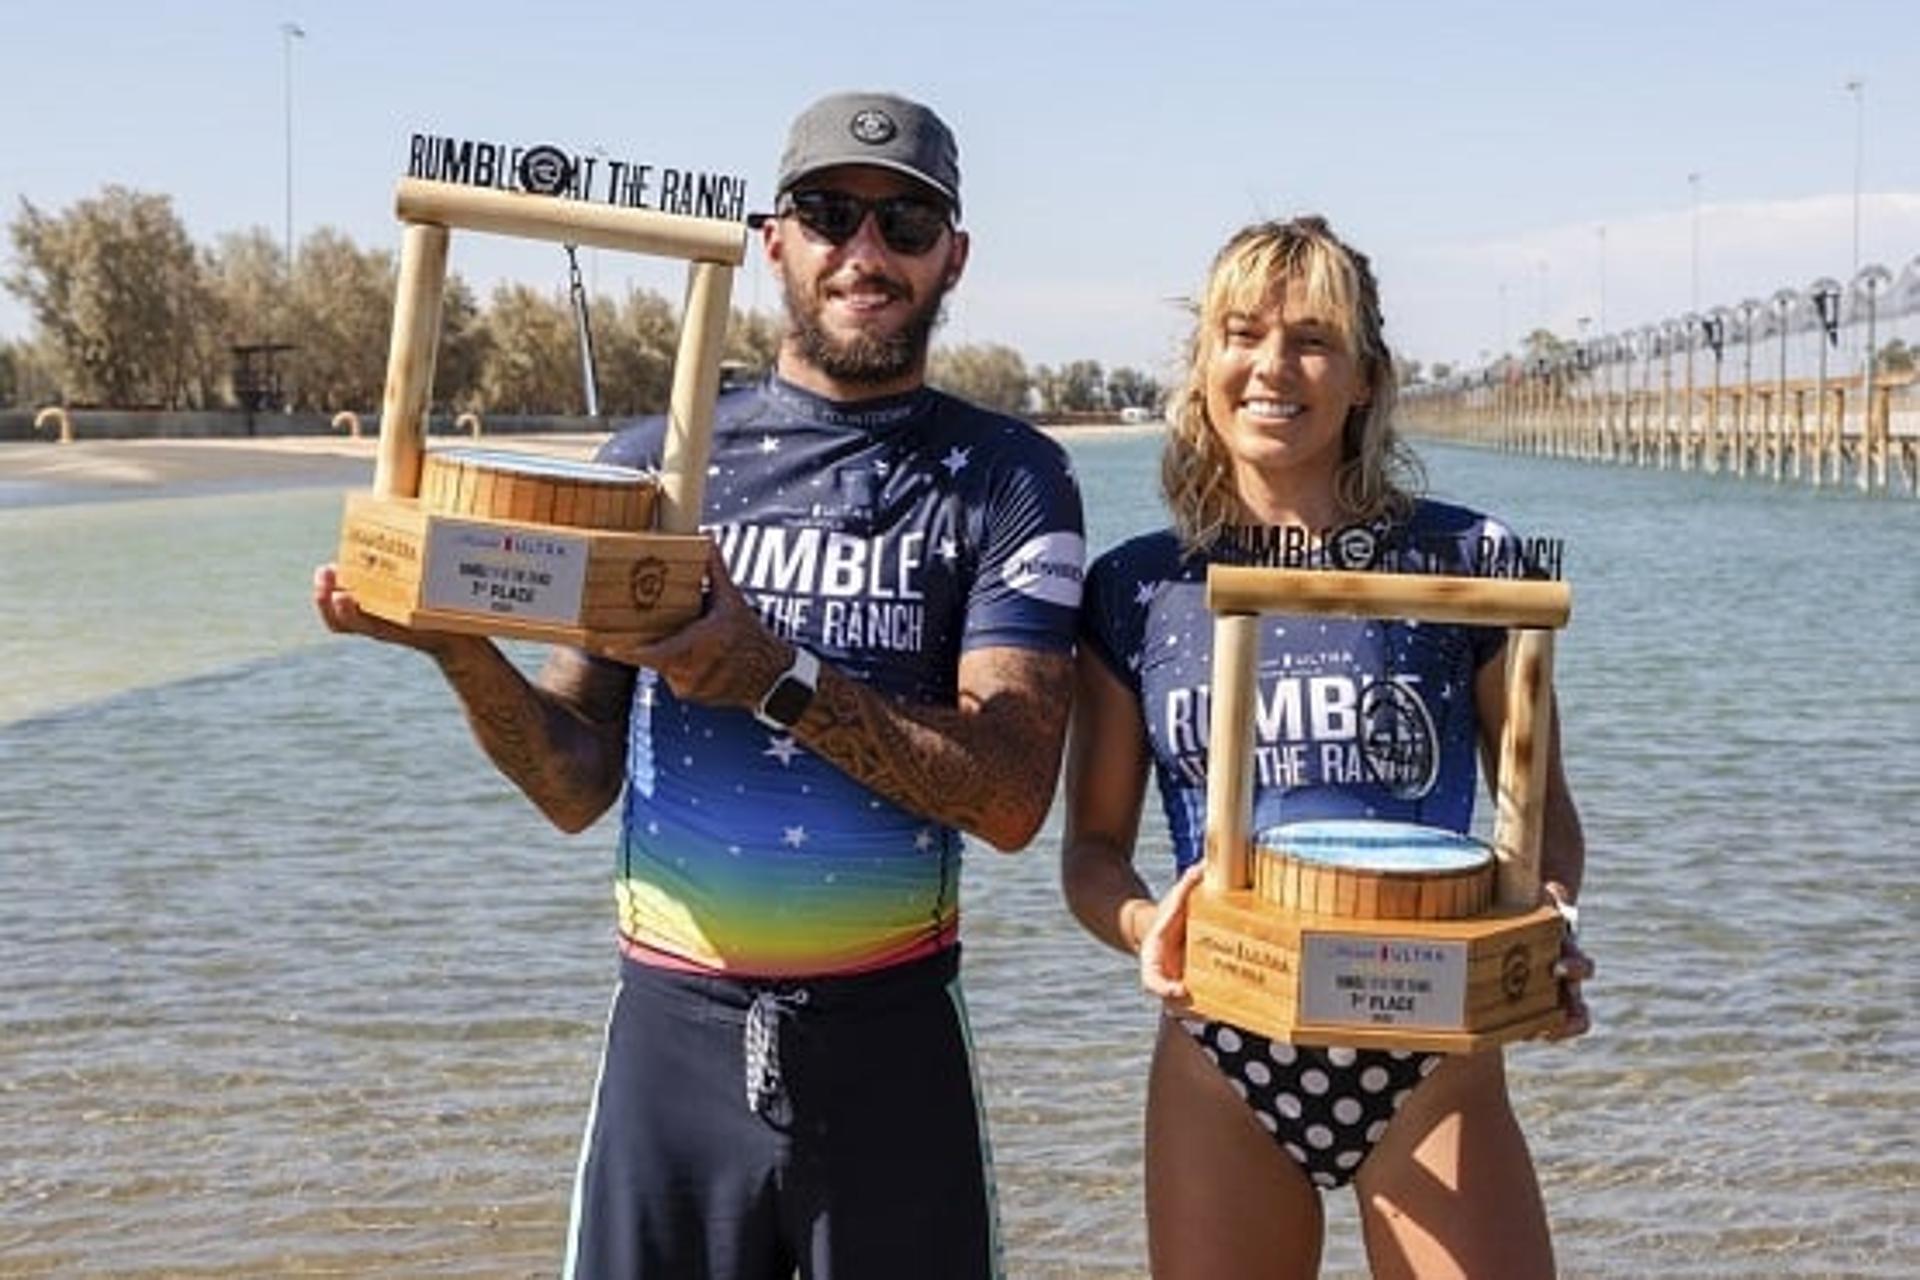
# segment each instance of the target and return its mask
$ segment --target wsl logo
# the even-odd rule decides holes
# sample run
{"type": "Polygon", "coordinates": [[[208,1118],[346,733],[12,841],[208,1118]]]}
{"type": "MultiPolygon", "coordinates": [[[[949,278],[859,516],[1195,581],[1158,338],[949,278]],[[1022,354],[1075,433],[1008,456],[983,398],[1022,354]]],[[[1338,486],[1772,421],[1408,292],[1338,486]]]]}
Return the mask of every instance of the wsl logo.
{"type": "Polygon", "coordinates": [[[1436,728],[1425,703],[1410,686],[1392,678],[1369,683],[1361,693],[1359,712],[1360,742],[1368,773],[1398,800],[1418,800],[1428,795],[1437,780],[1439,756],[1436,728]]]}
{"type": "Polygon", "coordinates": [[[897,135],[897,127],[891,117],[879,109],[870,108],[858,112],[849,123],[849,131],[855,139],[868,145],[878,146],[892,140],[897,135]]]}
{"type": "Polygon", "coordinates": [[[1375,530],[1368,525],[1356,524],[1341,528],[1326,540],[1327,560],[1333,568],[1352,571],[1363,571],[1375,569],[1379,560],[1380,540],[1375,530]]]}
{"type": "Polygon", "coordinates": [[[523,153],[518,166],[518,176],[521,189],[529,193],[552,196],[566,196],[577,182],[576,166],[564,151],[555,146],[543,144],[534,147],[523,153]]]}

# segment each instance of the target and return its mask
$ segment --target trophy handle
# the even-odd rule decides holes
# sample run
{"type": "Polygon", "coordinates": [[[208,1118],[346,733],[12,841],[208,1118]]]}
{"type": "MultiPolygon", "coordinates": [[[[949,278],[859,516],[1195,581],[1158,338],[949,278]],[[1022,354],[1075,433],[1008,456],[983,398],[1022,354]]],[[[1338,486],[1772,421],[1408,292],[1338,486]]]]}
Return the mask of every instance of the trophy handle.
{"type": "Polygon", "coordinates": [[[1507,713],[1496,780],[1499,807],[1493,843],[1499,863],[1499,904],[1527,908],[1537,903],[1547,752],[1551,727],[1553,629],[1564,626],[1571,613],[1571,593],[1565,582],[1213,565],[1208,572],[1207,602],[1215,616],[1209,747],[1205,884],[1213,892],[1245,890],[1251,886],[1250,843],[1252,756],[1258,618],[1266,613],[1414,620],[1509,627],[1507,713]]]}
{"type": "Polygon", "coordinates": [[[381,498],[412,498],[418,495],[451,232],[454,228],[684,259],[689,263],[688,285],[671,395],[658,527],[664,532],[691,533],[697,530],[719,380],[719,361],[729,309],[733,269],[745,261],[746,229],[742,223],[417,179],[402,179],[396,190],[396,211],[405,226],[373,490],[381,498]]]}

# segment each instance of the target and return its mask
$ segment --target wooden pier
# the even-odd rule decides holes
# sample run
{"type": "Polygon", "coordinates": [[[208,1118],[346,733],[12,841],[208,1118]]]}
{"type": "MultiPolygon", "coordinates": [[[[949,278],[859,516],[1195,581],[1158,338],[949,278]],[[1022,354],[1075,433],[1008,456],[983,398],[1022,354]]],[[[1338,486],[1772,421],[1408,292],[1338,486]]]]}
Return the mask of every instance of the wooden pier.
{"type": "Polygon", "coordinates": [[[1704,387],[1663,372],[1657,386],[1602,389],[1555,369],[1484,378],[1481,385],[1410,388],[1402,399],[1408,433],[1510,451],[1661,469],[1695,470],[1820,487],[1850,485],[1868,493],[1902,492],[1920,497],[1920,386],[1912,372],[1879,375],[1868,392],[1865,378],[1776,380],[1704,387]]]}

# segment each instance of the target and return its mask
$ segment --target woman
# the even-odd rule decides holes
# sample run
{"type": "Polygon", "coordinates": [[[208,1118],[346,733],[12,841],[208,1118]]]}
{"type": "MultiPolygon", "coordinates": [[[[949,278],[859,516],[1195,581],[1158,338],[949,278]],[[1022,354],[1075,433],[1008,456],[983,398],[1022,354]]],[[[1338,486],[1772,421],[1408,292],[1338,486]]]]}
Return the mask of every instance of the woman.
{"type": "MultiPolygon", "coordinates": [[[[1457,1056],[1298,1047],[1186,1015],[1182,974],[1187,900],[1197,880],[1203,840],[1210,619],[1203,600],[1209,561],[1351,565],[1356,554],[1387,570],[1471,573],[1474,558],[1514,535],[1476,512],[1411,497],[1418,469],[1393,435],[1394,373],[1369,264],[1314,217],[1251,226],[1233,237],[1212,263],[1161,473],[1173,527],[1123,543],[1090,570],[1068,767],[1063,882],[1071,909],[1097,938],[1139,957],[1143,986],[1166,1001],[1148,1087],[1146,1192],[1152,1272],[1160,1280],[1315,1276],[1325,1227],[1320,1191],[1352,1182],[1375,1276],[1547,1276],[1554,1272],[1549,1230],[1529,1154],[1509,1104],[1499,1051],[1457,1056]],[[1158,783],[1182,876],[1158,904],[1131,864],[1149,765],[1158,783]]],[[[1271,617],[1262,624],[1258,687],[1262,703],[1253,828],[1304,818],[1381,818],[1465,831],[1472,815],[1476,751],[1492,762],[1504,716],[1504,632],[1484,628],[1271,617]],[[1370,686],[1385,680],[1419,697],[1427,738],[1408,755],[1374,761],[1356,709],[1370,686]]],[[[1543,857],[1547,893],[1569,906],[1579,890],[1584,848],[1555,742],[1551,751],[1543,857]]],[[[1569,1036],[1587,1028],[1578,986],[1592,968],[1570,944],[1561,964],[1569,1036]]]]}

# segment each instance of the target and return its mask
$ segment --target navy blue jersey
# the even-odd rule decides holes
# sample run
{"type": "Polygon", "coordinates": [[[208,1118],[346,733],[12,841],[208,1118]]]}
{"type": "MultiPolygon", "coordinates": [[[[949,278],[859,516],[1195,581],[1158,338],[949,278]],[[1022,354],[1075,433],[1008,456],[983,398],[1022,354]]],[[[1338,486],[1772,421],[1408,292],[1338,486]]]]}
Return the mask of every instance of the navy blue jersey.
{"type": "MultiPolygon", "coordinates": [[[[915,703],[954,704],[958,661],[967,650],[995,646],[1065,652],[1073,645],[1084,560],[1081,510],[1068,459],[1058,445],[1029,426],[929,389],[843,407],[776,379],[719,398],[701,525],[716,539],[736,584],[772,630],[884,694],[915,703]]],[[[851,972],[911,958],[951,942],[957,922],[959,834],[894,806],[742,710],[682,704],[652,672],[642,670],[635,691],[618,889],[621,932],[628,941],[703,968],[763,975],[851,972]]],[[[600,451],[600,461],[651,468],[659,463],[665,422],[656,418],[619,433],[600,451]]]]}
{"type": "MultiPolygon", "coordinates": [[[[1504,644],[1504,630],[1478,627],[1272,615],[1259,619],[1253,830],[1284,822],[1321,818],[1374,818],[1466,831],[1471,823],[1478,763],[1474,675],[1504,644]]],[[[1134,538],[1099,557],[1088,574],[1082,640],[1137,697],[1179,869],[1202,857],[1213,619],[1204,602],[1208,562],[1266,563],[1292,550],[1284,540],[1263,538],[1257,555],[1231,539],[1212,552],[1183,556],[1174,533],[1163,531],[1134,538]]],[[[1422,500],[1407,523],[1368,530],[1373,566],[1381,571],[1474,574],[1518,543],[1504,526],[1460,507],[1422,500]]],[[[1311,565],[1324,554],[1317,546],[1287,562],[1311,565]]]]}

